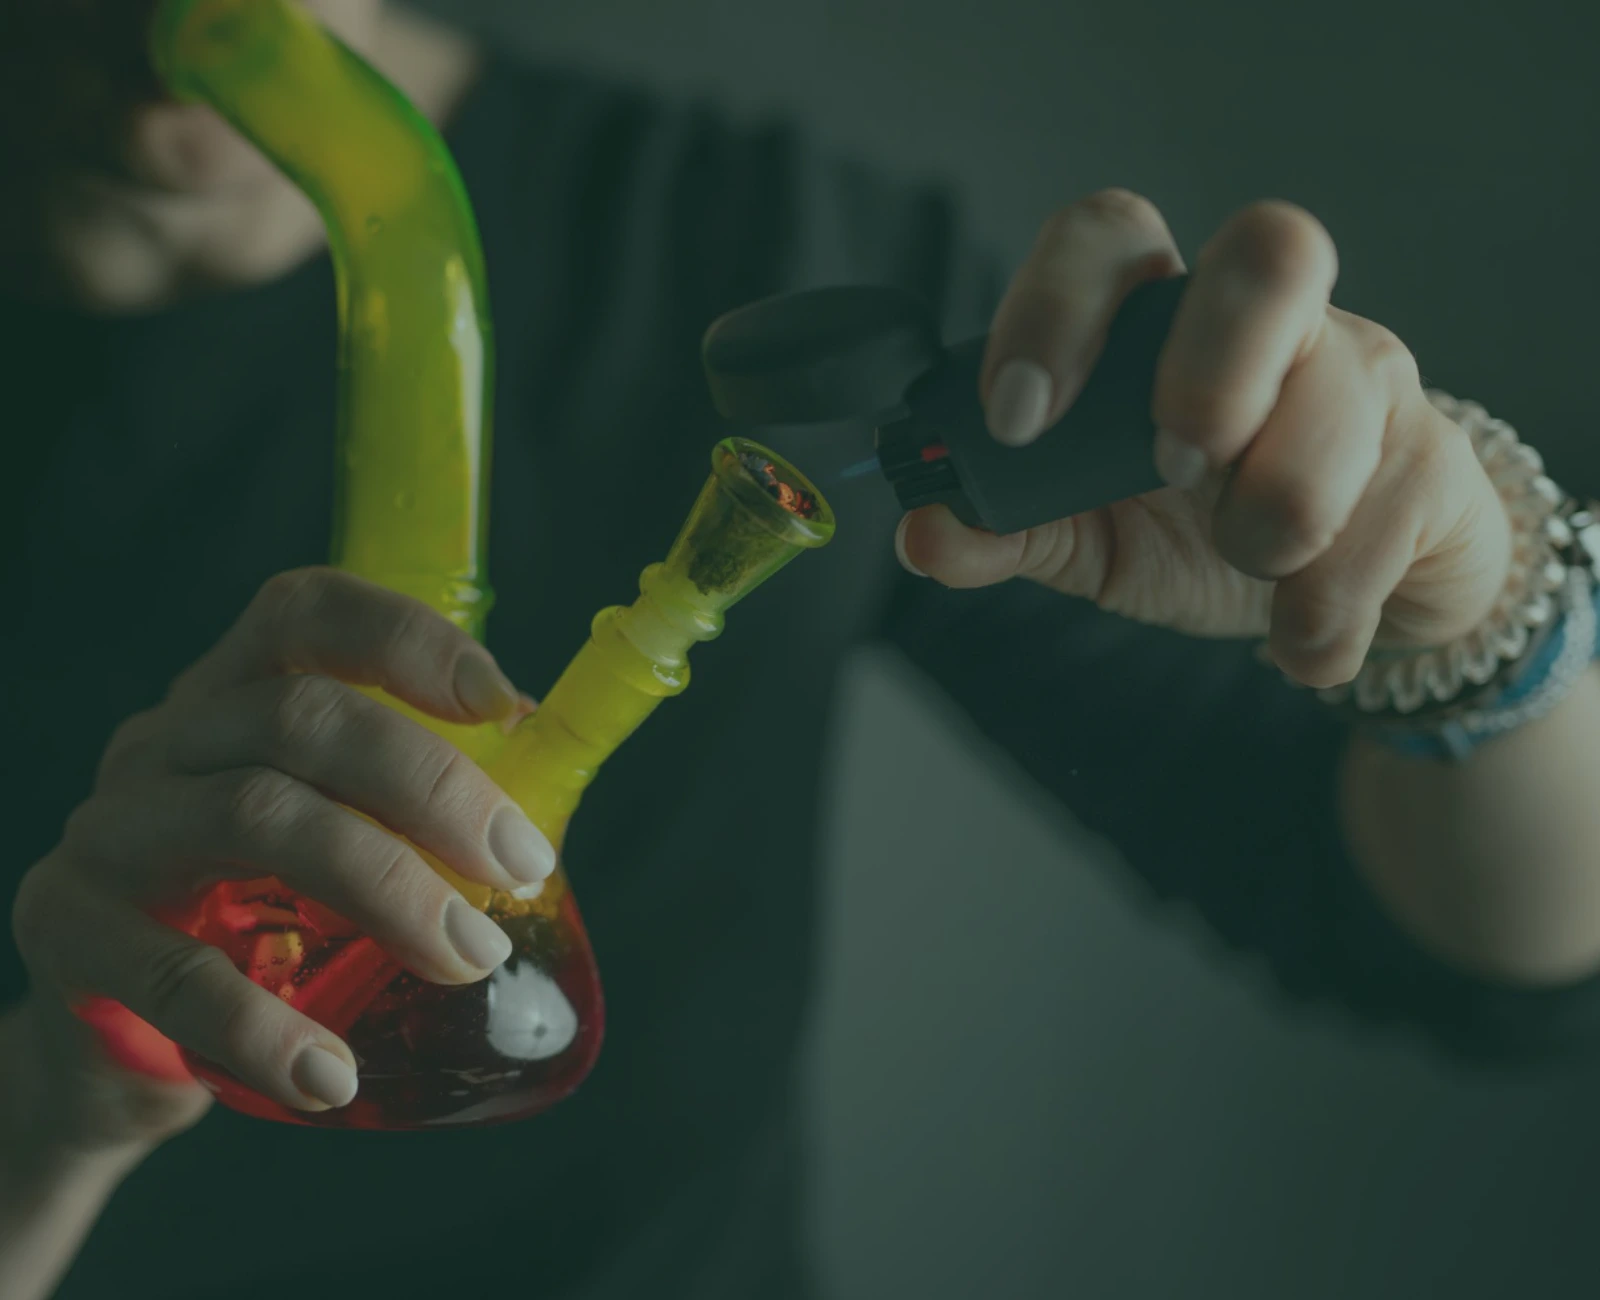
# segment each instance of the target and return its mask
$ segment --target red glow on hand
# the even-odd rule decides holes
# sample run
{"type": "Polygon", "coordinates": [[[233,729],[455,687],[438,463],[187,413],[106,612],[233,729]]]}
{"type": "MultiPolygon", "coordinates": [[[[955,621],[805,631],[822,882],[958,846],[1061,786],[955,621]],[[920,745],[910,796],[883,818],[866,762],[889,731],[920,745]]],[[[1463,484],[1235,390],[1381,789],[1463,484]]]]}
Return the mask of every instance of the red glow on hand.
{"type": "Polygon", "coordinates": [[[185,1065],[177,1045],[123,1005],[109,998],[94,997],[74,1008],[78,1018],[95,1030],[102,1049],[111,1060],[124,1069],[166,1082],[185,1084],[194,1082],[194,1077],[185,1065]]]}

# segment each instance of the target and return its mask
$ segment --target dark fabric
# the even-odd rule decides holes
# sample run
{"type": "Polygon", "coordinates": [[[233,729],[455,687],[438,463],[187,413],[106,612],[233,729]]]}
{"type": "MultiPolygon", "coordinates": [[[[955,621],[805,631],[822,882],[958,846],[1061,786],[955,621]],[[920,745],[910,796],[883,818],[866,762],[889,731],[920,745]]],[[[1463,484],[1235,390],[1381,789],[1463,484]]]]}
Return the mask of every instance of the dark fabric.
{"type": "MultiPolygon", "coordinates": [[[[903,577],[892,561],[893,500],[882,485],[863,478],[830,489],[841,536],[734,611],[726,637],[697,651],[694,686],[624,747],[587,799],[567,841],[573,876],[607,984],[608,1046],[578,1097],[530,1124],[444,1135],[328,1134],[216,1114],[154,1155],[115,1198],[61,1291],[62,1298],[131,1297],[522,1295],[551,1298],[804,1296],[792,1075],[813,969],[819,776],[840,663],[864,639],[887,635],[1071,811],[1116,842],[1157,895],[1195,905],[1233,946],[1264,957],[1286,991],[1433,1028],[1445,1042],[1477,1052],[1586,1050],[1595,1040],[1595,989],[1519,997],[1480,988],[1425,961],[1382,921],[1341,858],[1330,806],[1337,730],[1235,647],[1204,645],[1136,628],[1022,586],[963,596],[903,577]],[[770,833],[776,791],[786,833],[770,833]]],[[[518,683],[537,694],[582,641],[595,608],[632,596],[640,567],[661,555],[705,473],[709,447],[720,434],[698,370],[699,335],[720,311],[783,288],[865,279],[908,286],[942,305],[953,333],[981,330],[1004,282],[999,264],[969,241],[949,200],[817,159],[785,129],[733,128],[715,115],[545,69],[492,68],[451,133],[484,233],[499,340],[490,645],[518,683]]],[[[334,291],[325,259],[270,285],[137,320],[94,320],[0,303],[9,503],[0,580],[17,616],[0,624],[0,720],[12,880],[53,843],[117,720],[158,700],[171,677],[210,645],[268,575],[326,555],[334,405],[334,291]]],[[[771,439],[823,481],[864,453],[858,428],[771,439]]],[[[25,987],[10,948],[0,954],[0,998],[25,987]]]]}
{"type": "Polygon", "coordinates": [[[1246,966],[1266,971],[1275,994],[1316,1015],[1425,1034],[1436,1048],[1481,1065],[1523,1066],[1592,1054],[1600,1037],[1600,980],[1540,992],[1496,987],[1456,972],[1422,953],[1382,911],[1345,856],[1336,811],[1337,769],[1345,738],[1342,725],[1307,692],[1292,689],[1264,670],[1246,645],[1193,639],[1103,616],[1092,608],[1022,584],[955,599],[924,584],[905,583],[891,606],[888,628],[910,658],[959,704],[973,724],[1132,865],[1146,897],[1163,908],[1182,907],[1197,913],[1246,966]]]}

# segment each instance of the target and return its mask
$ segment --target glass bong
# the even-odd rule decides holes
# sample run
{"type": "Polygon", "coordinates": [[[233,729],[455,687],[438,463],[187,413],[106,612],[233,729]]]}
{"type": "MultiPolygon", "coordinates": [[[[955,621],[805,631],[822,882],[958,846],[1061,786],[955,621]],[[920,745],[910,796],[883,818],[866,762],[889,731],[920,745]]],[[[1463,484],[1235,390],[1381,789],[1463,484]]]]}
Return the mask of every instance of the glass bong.
{"type": "MultiPolygon", "coordinates": [[[[173,94],[215,108],[313,200],[328,228],[341,324],[333,564],[361,577],[418,598],[481,639],[492,598],[484,567],[493,351],[481,248],[470,203],[440,135],[391,84],[290,0],[161,0],[152,25],[154,63],[173,94]]],[[[429,864],[508,933],[514,952],[487,980],[459,987],[420,981],[341,916],[269,878],[216,884],[169,920],[223,951],[257,983],[346,1039],[359,1062],[360,1092],[346,1108],[302,1113],[261,1096],[212,1063],[182,1051],[182,1067],[232,1109],[278,1122],[383,1130],[494,1123],[529,1117],[571,1094],[594,1065],[604,1030],[600,977],[563,863],[531,898],[470,883],[424,852],[429,864]]],[[[560,850],[567,823],[601,764],[665,699],[688,686],[688,649],[721,633],[725,611],[805,549],[825,545],[834,530],[832,512],[814,486],[774,453],[733,437],[714,446],[711,472],[665,560],[644,569],[634,604],[600,611],[584,644],[533,713],[511,730],[443,724],[379,693],[379,698],[450,740],[485,769],[560,850]]],[[[82,1012],[122,1064],[173,1076],[173,1046],[120,1005],[97,1000],[82,1012]]]]}

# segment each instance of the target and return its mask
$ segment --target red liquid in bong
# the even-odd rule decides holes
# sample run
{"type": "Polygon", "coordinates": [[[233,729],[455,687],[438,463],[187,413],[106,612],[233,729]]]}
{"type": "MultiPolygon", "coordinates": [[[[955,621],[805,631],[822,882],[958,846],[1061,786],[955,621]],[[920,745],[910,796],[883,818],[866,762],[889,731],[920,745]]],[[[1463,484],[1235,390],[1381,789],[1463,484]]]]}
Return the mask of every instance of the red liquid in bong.
{"type": "Polygon", "coordinates": [[[359,1092],[347,1107],[316,1113],[299,1112],[255,1093],[212,1063],[185,1052],[186,1064],[228,1107],[278,1121],[329,1127],[388,1130],[500,1123],[531,1116],[570,1095],[592,1067],[603,1035],[603,1000],[592,951],[572,894],[566,891],[551,918],[532,914],[497,918],[514,946],[509,960],[484,980],[463,987],[431,984],[402,969],[352,927],[327,925],[325,909],[309,908],[275,879],[217,886],[190,928],[195,937],[219,947],[251,978],[346,1039],[358,1062],[359,1092]]]}

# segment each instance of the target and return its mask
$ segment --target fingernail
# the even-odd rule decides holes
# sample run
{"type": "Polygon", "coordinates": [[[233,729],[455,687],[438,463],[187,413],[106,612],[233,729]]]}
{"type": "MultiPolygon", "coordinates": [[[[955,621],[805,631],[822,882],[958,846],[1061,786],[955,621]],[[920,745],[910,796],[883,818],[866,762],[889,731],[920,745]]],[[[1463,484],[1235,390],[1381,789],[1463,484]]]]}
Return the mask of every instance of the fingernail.
{"type": "Polygon", "coordinates": [[[466,654],[459,660],[455,675],[455,689],[459,700],[472,713],[487,720],[497,721],[509,715],[518,705],[519,696],[515,689],[491,663],[476,654],[466,654]]]}
{"type": "Polygon", "coordinates": [[[511,954],[513,945],[502,929],[491,918],[475,909],[462,898],[453,898],[447,906],[443,923],[446,936],[464,962],[475,968],[490,971],[499,967],[511,954]]]}
{"type": "Polygon", "coordinates": [[[905,547],[905,537],[909,521],[909,516],[904,516],[897,526],[894,540],[895,552],[900,563],[905,570],[914,576],[924,577],[928,576],[915,566],[908,558],[905,547]]]}
{"type": "Polygon", "coordinates": [[[1170,486],[1181,489],[1191,489],[1199,485],[1209,468],[1209,463],[1203,452],[1164,429],[1157,431],[1154,443],[1154,462],[1158,475],[1170,486]]]}
{"type": "Polygon", "coordinates": [[[508,804],[500,809],[491,820],[488,838],[489,848],[506,873],[516,880],[528,884],[541,882],[551,875],[556,866],[556,853],[549,841],[516,805],[508,804]]]}
{"type": "Polygon", "coordinates": [[[1000,369],[992,386],[986,411],[988,428],[995,439],[1008,446],[1020,446],[1032,441],[1042,430],[1051,401],[1052,381],[1048,372],[1034,361],[1018,358],[1008,362],[1000,369]]]}
{"type": "Polygon", "coordinates": [[[302,1094],[331,1108],[338,1108],[346,1105],[357,1095],[358,1081],[355,1070],[342,1058],[321,1046],[309,1046],[296,1059],[291,1070],[291,1080],[302,1094]]]}
{"type": "Polygon", "coordinates": [[[1338,624],[1321,624],[1307,632],[1300,638],[1300,649],[1310,653],[1320,653],[1330,650],[1346,635],[1346,629],[1338,624]]]}

